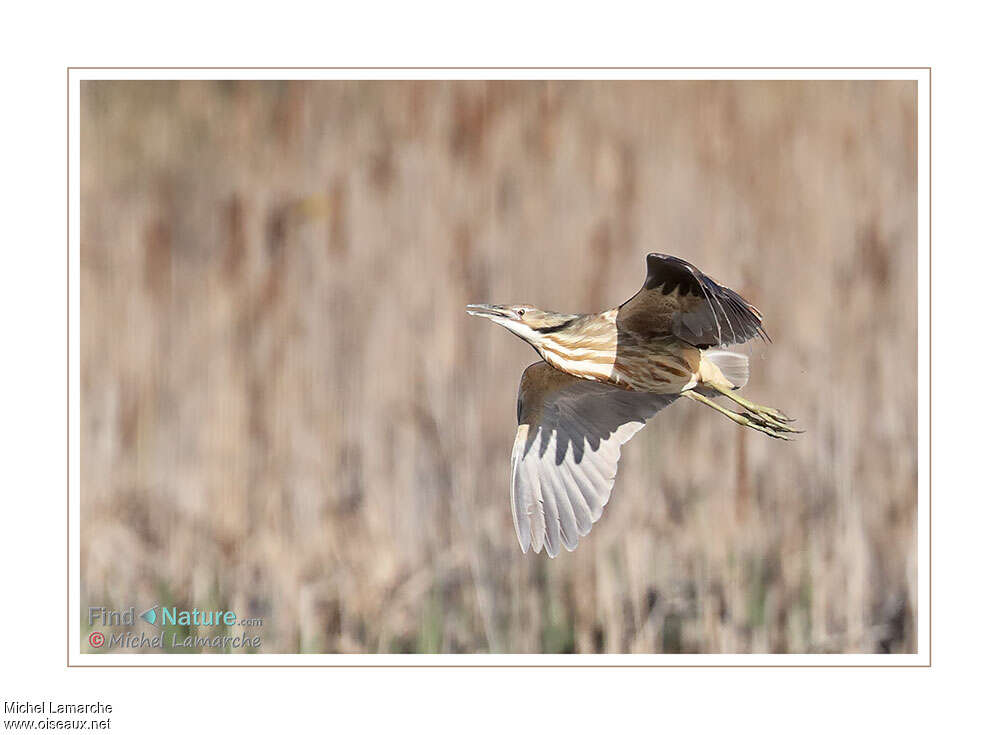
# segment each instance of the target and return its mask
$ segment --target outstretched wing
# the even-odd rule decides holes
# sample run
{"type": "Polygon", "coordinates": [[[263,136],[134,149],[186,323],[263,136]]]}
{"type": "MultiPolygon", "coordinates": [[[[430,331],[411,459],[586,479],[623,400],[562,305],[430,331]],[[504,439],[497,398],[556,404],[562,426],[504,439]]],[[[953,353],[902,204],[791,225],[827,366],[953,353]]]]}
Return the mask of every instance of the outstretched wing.
{"type": "Polygon", "coordinates": [[[543,547],[551,557],[557,556],[561,545],[572,551],[600,517],[613,487],[622,445],[644,426],[645,422],[677,397],[633,392],[596,382],[579,379],[556,370],[543,361],[529,365],[522,376],[518,404],[518,428],[512,454],[511,508],[520,545],[525,554],[529,547],[538,553],[543,547]]]}
{"type": "Polygon", "coordinates": [[[702,348],[745,342],[756,337],[770,341],[762,326],[762,314],[731,289],[717,283],[688,262],[675,257],[652,253],[647,256],[647,278],[641,290],[619,308],[617,320],[619,327],[644,336],[674,336],[688,343],[702,348]]]}

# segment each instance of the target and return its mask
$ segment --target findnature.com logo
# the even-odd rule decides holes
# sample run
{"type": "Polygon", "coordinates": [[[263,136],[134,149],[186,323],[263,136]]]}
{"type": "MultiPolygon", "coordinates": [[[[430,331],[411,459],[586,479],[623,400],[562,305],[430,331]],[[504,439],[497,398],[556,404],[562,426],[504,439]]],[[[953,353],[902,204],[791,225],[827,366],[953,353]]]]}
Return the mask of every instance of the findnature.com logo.
{"type": "Polygon", "coordinates": [[[149,634],[145,629],[137,633],[133,631],[112,632],[108,635],[96,630],[89,635],[88,640],[92,649],[174,649],[195,651],[206,648],[221,651],[235,649],[259,649],[261,637],[244,630],[240,635],[233,634],[199,635],[188,632],[193,628],[231,628],[238,627],[251,628],[263,626],[263,618],[240,618],[236,611],[197,608],[180,609],[175,606],[163,607],[156,605],[138,614],[134,606],[124,609],[111,609],[100,606],[88,607],[88,622],[91,627],[135,627],[137,619],[161,629],[158,633],[149,634]]]}

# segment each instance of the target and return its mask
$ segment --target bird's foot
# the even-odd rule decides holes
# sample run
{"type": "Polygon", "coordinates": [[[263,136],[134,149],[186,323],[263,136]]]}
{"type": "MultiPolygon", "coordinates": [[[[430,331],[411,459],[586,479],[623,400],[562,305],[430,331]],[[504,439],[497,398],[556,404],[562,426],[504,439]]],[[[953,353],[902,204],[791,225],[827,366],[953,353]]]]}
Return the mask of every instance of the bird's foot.
{"type": "Polygon", "coordinates": [[[789,439],[785,434],[797,434],[804,433],[803,430],[797,429],[781,421],[776,420],[767,415],[750,411],[747,408],[747,412],[739,415],[744,416],[770,430],[763,432],[774,436],[773,432],[778,432],[778,438],[789,439]]]}
{"type": "MultiPolygon", "coordinates": [[[[746,410],[745,416],[752,417],[752,419],[779,432],[797,434],[804,433],[802,429],[797,429],[789,425],[786,420],[780,420],[774,417],[774,413],[765,412],[761,410],[756,410],[756,404],[749,404],[755,408],[747,406],[743,406],[746,410]]],[[[762,409],[767,407],[758,407],[762,409]]]]}
{"type": "Polygon", "coordinates": [[[709,386],[736,403],[762,422],[778,431],[792,433],[804,433],[803,430],[796,429],[788,425],[795,420],[790,418],[777,409],[752,402],[727,387],[713,385],[709,386]]]}
{"type": "Polygon", "coordinates": [[[691,399],[709,406],[739,424],[778,439],[789,441],[793,439],[787,434],[803,432],[765,415],[749,411],[742,413],[737,413],[727,409],[705,396],[695,391],[691,390],[681,394],[691,399]]]}

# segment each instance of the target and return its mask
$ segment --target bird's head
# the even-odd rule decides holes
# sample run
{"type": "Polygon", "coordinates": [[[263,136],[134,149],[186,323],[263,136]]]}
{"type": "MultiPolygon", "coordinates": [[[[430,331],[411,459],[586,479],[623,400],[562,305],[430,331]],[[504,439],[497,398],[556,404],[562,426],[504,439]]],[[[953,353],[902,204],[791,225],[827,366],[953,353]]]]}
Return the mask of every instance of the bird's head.
{"type": "Polygon", "coordinates": [[[545,311],[530,305],[502,305],[472,304],[465,307],[469,315],[484,317],[503,326],[532,345],[537,346],[547,334],[557,330],[576,318],[575,316],[545,311]]]}

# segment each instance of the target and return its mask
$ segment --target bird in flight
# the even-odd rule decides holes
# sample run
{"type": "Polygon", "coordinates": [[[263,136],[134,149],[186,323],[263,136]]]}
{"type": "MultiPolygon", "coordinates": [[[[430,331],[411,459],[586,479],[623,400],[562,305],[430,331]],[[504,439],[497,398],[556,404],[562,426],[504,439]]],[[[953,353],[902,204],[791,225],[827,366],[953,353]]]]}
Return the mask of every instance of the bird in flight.
{"type": "Polygon", "coordinates": [[[788,434],[799,433],[781,411],[751,402],[735,392],[749,381],[748,357],[719,348],[759,337],[769,342],[758,309],[681,258],[652,253],[647,256],[647,277],[640,291],[622,305],[596,314],[577,315],[548,312],[529,305],[467,305],[467,313],[499,323],[532,346],[543,359],[528,366],[521,377],[517,407],[518,425],[512,456],[511,508],[520,546],[555,557],[563,546],[571,552],[601,516],[614,484],[621,447],[655,414],[681,396],[705,405],[739,424],[775,438],[788,439],[788,434]],[[743,409],[737,413],[712,399],[722,396],[743,409]]]}

